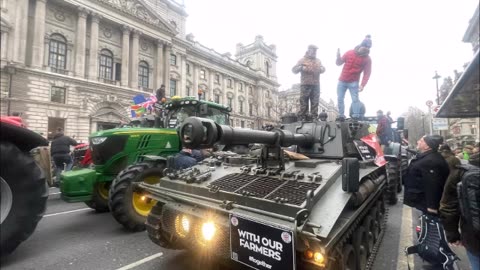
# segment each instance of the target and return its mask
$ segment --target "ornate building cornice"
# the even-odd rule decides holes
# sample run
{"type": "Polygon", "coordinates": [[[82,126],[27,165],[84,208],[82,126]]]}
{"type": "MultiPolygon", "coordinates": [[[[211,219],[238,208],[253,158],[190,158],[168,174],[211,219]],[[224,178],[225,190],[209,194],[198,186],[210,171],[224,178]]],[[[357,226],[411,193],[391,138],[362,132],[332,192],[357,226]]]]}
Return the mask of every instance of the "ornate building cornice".
{"type": "Polygon", "coordinates": [[[178,32],[170,24],[156,14],[150,11],[147,5],[140,0],[94,0],[124,13],[134,17],[146,23],[163,29],[175,36],[178,32]]]}

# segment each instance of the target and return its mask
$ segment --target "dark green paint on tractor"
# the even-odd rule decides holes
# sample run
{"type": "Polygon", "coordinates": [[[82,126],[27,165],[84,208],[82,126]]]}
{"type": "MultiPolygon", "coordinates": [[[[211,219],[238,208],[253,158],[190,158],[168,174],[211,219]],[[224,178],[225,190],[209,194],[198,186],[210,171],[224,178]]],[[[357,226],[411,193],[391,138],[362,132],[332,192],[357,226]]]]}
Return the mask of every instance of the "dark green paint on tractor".
{"type": "Polygon", "coordinates": [[[60,185],[62,199],[68,202],[84,202],[89,206],[99,211],[108,211],[108,190],[111,183],[117,175],[121,171],[129,165],[140,162],[147,156],[154,156],[165,157],[178,153],[182,147],[175,128],[189,116],[200,116],[209,118],[220,124],[228,124],[230,108],[219,104],[187,97],[175,99],[163,104],[158,115],[161,119],[160,124],[163,128],[128,127],[105,130],[91,134],[89,141],[92,152],[92,160],[95,165],[93,169],[83,169],[70,171],[62,173],[62,177],[60,185]]]}

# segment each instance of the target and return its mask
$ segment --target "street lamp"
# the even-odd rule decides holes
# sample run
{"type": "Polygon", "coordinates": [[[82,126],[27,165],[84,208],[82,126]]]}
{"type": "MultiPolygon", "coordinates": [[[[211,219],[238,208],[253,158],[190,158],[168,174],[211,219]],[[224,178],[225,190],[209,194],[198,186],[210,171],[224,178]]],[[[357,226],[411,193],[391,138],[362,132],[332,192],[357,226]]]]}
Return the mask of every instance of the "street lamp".
{"type": "Polygon", "coordinates": [[[437,105],[440,105],[439,90],[438,79],[442,77],[436,72],[438,71],[435,71],[435,76],[431,79],[435,79],[436,81],[436,91],[437,101],[437,105]]]}
{"type": "Polygon", "coordinates": [[[15,66],[11,63],[7,64],[4,68],[6,72],[8,75],[9,73],[9,85],[8,89],[7,106],[7,116],[10,116],[11,108],[11,100],[12,88],[13,76],[16,72],[16,70],[15,66]]]}
{"type": "Polygon", "coordinates": [[[422,113],[421,117],[422,116],[423,131],[423,135],[425,135],[425,118],[424,120],[425,115],[422,113]]]}

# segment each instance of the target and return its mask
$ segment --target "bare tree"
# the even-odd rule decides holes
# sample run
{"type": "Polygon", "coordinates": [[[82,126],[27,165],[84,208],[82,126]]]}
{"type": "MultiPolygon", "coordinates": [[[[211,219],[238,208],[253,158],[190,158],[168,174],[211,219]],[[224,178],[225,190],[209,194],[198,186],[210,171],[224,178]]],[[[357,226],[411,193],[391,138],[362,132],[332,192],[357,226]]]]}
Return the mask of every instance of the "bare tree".
{"type": "Polygon", "coordinates": [[[408,111],[405,118],[405,126],[408,130],[409,136],[409,143],[415,146],[417,140],[424,135],[429,133],[431,117],[429,114],[424,112],[420,109],[416,107],[409,107],[408,111]]]}

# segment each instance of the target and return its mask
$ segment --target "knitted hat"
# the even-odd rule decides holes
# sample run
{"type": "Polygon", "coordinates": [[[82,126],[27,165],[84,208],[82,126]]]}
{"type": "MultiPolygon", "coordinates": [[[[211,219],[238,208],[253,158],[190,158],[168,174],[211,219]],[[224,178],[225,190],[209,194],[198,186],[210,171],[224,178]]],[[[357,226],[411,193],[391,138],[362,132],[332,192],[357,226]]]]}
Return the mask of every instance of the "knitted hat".
{"type": "Polygon", "coordinates": [[[437,151],[439,147],[439,145],[443,143],[443,137],[439,135],[427,135],[423,138],[425,142],[432,150],[437,151]]]}
{"type": "Polygon", "coordinates": [[[308,46],[309,51],[311,49],[316,50],[319,48],[315,45],[312,44],[308,46]]]}
{"type": "Polygon", "coordinates": [[[360,47],[362,47],[371,48],[372,44],[371,36],[369,35],[367,35],[360,45],[360,47]]]}

